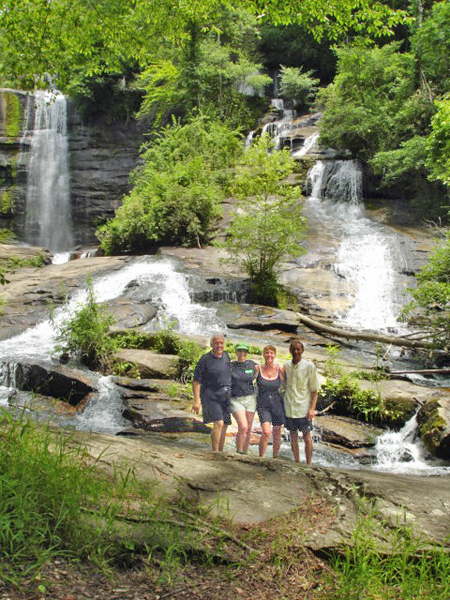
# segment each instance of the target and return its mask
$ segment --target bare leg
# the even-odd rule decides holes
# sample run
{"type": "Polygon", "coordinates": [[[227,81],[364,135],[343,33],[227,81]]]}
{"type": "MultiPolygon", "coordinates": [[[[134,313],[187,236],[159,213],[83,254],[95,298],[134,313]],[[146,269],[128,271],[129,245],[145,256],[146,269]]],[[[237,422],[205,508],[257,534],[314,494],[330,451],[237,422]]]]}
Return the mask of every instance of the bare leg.
{"type": "Polygon", "coordinates": [[[219,445],[219,451],[223,451],[224,449],[224,447],[228,425],[224,424],[222,430],[219,445]]]}
{"type": "Polygon", "coordinates": [[[264,456],[270,439],[271,431],[271,423],[269,422],[263,422],[261,425],[262,429],[262,433],[259,444],[259,456],[262,457],[264,456]]]}
{"type": "Polygon", "coordinates": [[[247,425],[247,432],[243,445],[243,452],[247,454],[248,451],[252,429],[253,420],[254,416],[254,414],[255,413],[246,411],[247,425]]]}
{"type": "MultiPolygon", "coordinates": [[[[221,451],[220,445],[223,432],[224,428],[224,420],[214,421],[213,429],[211,435],[212,451],[221,451]]],[[[225,431],[226,433],[226,426],[225,431]]]]}
{"type": "Polygon", "coordinates": [[[299,452],[298,435],[298,431],[290,431],[290,435],[291,447],[294,457],[295,462],[300,462],[299,452]]]}
{"type": "Polygon", "coordinates": [[[311,464],[313,449],[313,447],[311,434],[308,430],[308,432],[304,432],[303,435],[305,447],[306,462],[309,466],[311,464]]]}
{"type": "Polygon", "coordinates": [[[236,447],[238,452],[245,452],[245,444],[248,432],[247,414],[245,410],[239,410],[234,415],[236,419],[238,426],[238,430],[236,438],[236,447]]]}
{"type": "Polygon", "coordinates": [[[273,458],[277,458],[279,451],[281,443],[281,439],[282,425],[275,425],[277,426],[273,426],[273,458]]]}

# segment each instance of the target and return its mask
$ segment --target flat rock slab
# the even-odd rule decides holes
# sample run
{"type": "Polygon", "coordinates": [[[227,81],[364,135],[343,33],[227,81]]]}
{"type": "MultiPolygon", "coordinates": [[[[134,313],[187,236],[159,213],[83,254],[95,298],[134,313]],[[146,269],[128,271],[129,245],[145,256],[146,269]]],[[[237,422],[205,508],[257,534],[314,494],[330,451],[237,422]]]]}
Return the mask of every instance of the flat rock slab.
{"type": "Polygon", "coordinates": [[[378,506],[374,519],[388,527],[406,527],[436,543],[443,543],[450,549],[448,534],[450,530],[450,477],[418,477],[369,471],[347,471],[299,465],[287,460],[261,459],[229,453],[213,453],[195,449],[179,435],[168,438],[158,434],[149,434],[141,438],[125,438],[75,432],[70,434],[73,440],[86,446],[87,450],[106,470],[115,469],[114,464],[133,468],[139,480],[158,484],[156,489],[171,499],[182,493],[196,499],[203,505],[212,507],[212,511],[233,519],[235,523],[258,523],[274,517],[278,517],[308,502],[314,503],[314,497],[324,498],[334,509],[335,519],[326,531],[319,529],[309,535],[306,544],[315,550],[335,548],[344,543],[352,543],[351,534],[357,521],[362,497],[378,506]]]}
{"type": "Polygon", "coordinates": [[[368,447],[372,447],[376,445],[377,437],[383,433],[383,429],[365,424],[349,418],[323,415],[324,416],[316,416],[314,420],[314,426],[318,428],[321,434],[321,438],[323,442],[338,444],[350,449],[368,447]]]}

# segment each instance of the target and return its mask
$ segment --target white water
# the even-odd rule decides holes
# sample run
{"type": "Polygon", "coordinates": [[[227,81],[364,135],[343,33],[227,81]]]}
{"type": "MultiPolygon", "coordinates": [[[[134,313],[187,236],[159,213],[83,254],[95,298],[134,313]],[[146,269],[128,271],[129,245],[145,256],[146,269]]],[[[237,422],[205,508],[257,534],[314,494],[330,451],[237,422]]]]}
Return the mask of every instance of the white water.
{"type": "Polygon", "coordinates": [[[26,217],[24,238],[27,243],[44,246],[53,252],[69,251],[73,244],[71,228],[69,173],[68,162],[67,113],[67,103],[65,97],[59,93],[36,91],[34,96],[35,110],[34,125],[31,134],[29,161],[27,172],[26,217]]]}
{"type": "Polygon", "coordinates": [[[352,307],[344,313],[337,315],[337,322],[350,327],[380,331],[394,328],[398,330],[403,328],[397,318],[405,301],[404,292],[407,286],[407,279],[400,274],[406,263],[398,236],[382,223],[377,223],[365,217],[362,201],[362,172],[356,160],[341,161],[317,161],[309,174],[312,192],[305,204],[306,218],[319,220],[326,225],[328,235],[333,236],[338,240],[334,270],[346,282],[349,296],[352,300],[352,307]],[[332,165],[332,174],[325,184],[323,179],[326,168],[332,165]]]}
{"type": "Polygon", "coordinates": [[[430,468],[429,455],[420,439],[418,437],[416,416],[414,415],[404,426],[399,432],[389,431],[385,433],[377,439],[377,461],[376,470],[385,471],[392,473],[407,473],[417,475],[425,475],[429,474],[438,475],[446,475],[450,474],[450,466],[434,467],[430,468]]]}
{"type": "MultiPolygon", "coordinates": [[[[216,316],[214,309],[191,302],[186,276],[176,271],[173,262],[168,259],[147,257],[123,268],[119,271],[94,280],[94,293],[97,301],[102,303],[128,293],[127,287],[131,286],[131,293],[141,293],[155,305],[164,316],[159,323],[171,322],[180,333],[211,336],[214,332],[225,332],[226,326],[216,316]]],[[[55,339],[55,330],[48,318],[21,334],[0,343],[0,359],[3,364],[0,371],[0,405],[7,405],[12,390],[9,384],[13,380],[14,364],[23,360],[36,360],[51,363],[55,339]]],[[[81,413],[66,423],[80,429],[114,433],[129,425],[122,417],[122,407],[120,398],[109,378],[100,378],[98,394],[81,413]]],[[[54,320],[57,324],[70,317],[78,307],[86,301],[87,293],[85,289],[75,293],[66,307],[55,310],[54,320]]]]}

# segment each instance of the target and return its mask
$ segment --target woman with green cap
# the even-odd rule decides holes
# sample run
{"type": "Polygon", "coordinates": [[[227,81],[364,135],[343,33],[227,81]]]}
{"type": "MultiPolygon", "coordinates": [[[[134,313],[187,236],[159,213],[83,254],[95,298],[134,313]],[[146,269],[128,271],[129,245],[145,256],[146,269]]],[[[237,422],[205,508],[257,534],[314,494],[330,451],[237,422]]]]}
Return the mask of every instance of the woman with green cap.
{"type": "Polygon", "coordinates": [[[253,360],[247,360],[247,354],[249,350],[249,346],[244,343],[238,343],[235,347],[237,357],[237,361],[232,361],[231,366],[232,381],[231,386],[231,410],[238,424],[238,430],[236,439],[237,453],[246,454],[249,446],[253,420],[256,409],[256,399],[254,383],[259,367],[253,360]]]}

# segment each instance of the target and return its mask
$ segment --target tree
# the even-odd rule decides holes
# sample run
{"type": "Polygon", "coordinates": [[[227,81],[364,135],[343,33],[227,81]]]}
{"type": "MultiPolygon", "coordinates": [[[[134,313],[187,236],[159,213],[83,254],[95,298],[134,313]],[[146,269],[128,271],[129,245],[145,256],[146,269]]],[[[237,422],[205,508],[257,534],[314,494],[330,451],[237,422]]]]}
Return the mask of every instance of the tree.
{"type": "Polygon", "coordinates": [[[280,96],[285,99],[294,100],[299,108],[306,108],[314,102],[320,81],[319,79],[313,77],[313,70],[303,72],[302,68],[286,67],[282,65],[280,77],[280,96]]]}
{"type": "Polygon", "coordinates": [[[433,179],[441,180],[446,186],[450,186],[450,98],[445,99],[436,103],[437,111],[431,122],[432,131],[427,141],[427,150],[428,152],[426,164],[429,169],[433,179]]]}
{"type": "Polygon", "coordinates": [[[106,254],[146,252],[160,245],[172,245],[199,246],[210,239],[216,220],[221,213],[221,203],[230,180],[230,169],[242,151],[242,139],[239,133],[220,122],[200,114],[190,119],[184,126],[176,121],[162,130],[142,156],[143,163],[132,175],[133,189],[124,199],[114,218],[98,229],[97,233],[106,254]]]}
{"type": "Polygon", "coordinates": [[[237,210],[232,214],[234,220],[227,230],[227,237],[225,245],[231,255],[229,261],[239,263],[249,276],[254,288],[257,301],[271,305],[276,305],[279,288],[279,276],[278,269],[282,261],[290,257],[298,257],[306,251],[299,245],[304,236],[305,220],[301,215],[302,207],[300,192],[286,181],[286,177],[293,172],[294,163],[287,148],[280,151],[273,150],[273,145],[268,136],[264,135],[247,151],[241,164],[238,168],[231,192],[237,201],[237,210]]]}
{"type": "Polygon", "coordinates": [[[445,240],[440,244],[424,266],[417,275],[418,287],[409,290],[413,299],[404,309],[404,315],[417,321],[424,331],[432,341],[434,348],[449,351],[450,346],[450,233],[448,231],[445,240]]]}
{"type": "MultiPolygon", "coordinates": [[[[278,24],[299,23],[319,37],[327,34],[333,39],[341,38],[351,28],[371,36],[391,34],[394,26],[406,18],[406,12],[392,10],[388,5],[374,0],[335,0],[332,4],[325,0],[294,0],[288,3],[277,0],[254,0],[243,2],[235,0],[193,0],[186,2],[179,0],[94,0],[81,0],[77,3],[70,0],[21,0],[2,0],[0,6],[0,67],[3,74],[12,84],[22,87],[46,86],[46,72],[57,78],[56,84],[63,92],[68,89],[75,69],[82,69],[86,76],[109,73],[120,72],[124,64],[136,64],[137,72],[151,64],[155,56],[155,47],[181,45],[192,39],[193,27],[204,27],[226,8],[245,8],[262,22],[266,21],[278,24]]],[[[190,60],[196,58],[191,53],[190,60]]]]}

